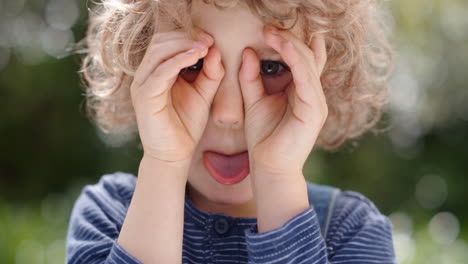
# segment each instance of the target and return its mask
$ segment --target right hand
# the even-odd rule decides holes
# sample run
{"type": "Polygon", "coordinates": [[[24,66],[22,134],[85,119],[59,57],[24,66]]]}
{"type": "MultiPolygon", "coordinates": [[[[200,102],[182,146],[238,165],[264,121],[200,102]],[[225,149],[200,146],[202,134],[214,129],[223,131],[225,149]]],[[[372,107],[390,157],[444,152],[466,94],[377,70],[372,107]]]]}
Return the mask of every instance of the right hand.
{"type": "MultiPolygon", "coordinates": [[[[158,160],[171,165],[182,163],[190,163],[195,148],[202,135],[207,123],[213,98],[224,75],[224,69],[221,62],[221,55],[219,49],[212,47],[214,41],[212,37],[208,35],[208,39],[199,38],[205,45],[206,49],[196,49],[194,53],[186,54],[188,50],[194,48],[195,41],[190,39],[188,33],[180,31],[155,33],[136,72],[131,87],[131,97],[136,116],[137,124],[144,151],[144,156],[150,158],[158,160]],[[180,71],[195,64],[204,56],[203,68],[193,82],[188,82],[179,75],[180,71]]],[[[196,31],[202,33],[201,29],[196,31]]]]}

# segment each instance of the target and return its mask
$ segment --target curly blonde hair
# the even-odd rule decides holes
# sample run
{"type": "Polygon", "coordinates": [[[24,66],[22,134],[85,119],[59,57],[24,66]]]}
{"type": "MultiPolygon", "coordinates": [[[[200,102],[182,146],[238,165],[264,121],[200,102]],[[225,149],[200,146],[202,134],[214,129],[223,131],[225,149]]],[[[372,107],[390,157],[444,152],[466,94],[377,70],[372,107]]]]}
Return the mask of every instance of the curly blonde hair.
{"type": "MultiPolygon", "coordinates": [[[[240,0],[236,1],[216,0],[201,0],[208,4],[213,4],[219,9],[228,8],[242,2],[248,6],[252,13],[265,23],[273,24],[284,29],[291,29],[297,21],[301,22],[306,44],[309,44],[314,33],[324,33],[328,58],[321,77],[321,81],[329,109],[327,119],[317,139],[317,145],[327,150],[337,149],[347,138],[356,138],[375,126],[381,117],[384,105],[388,102],[388,79],[393,69],[394,52],[389,41],[389,31],[384,22],[384,13],[375,0],[240,0]],[[281,13],[275,12],[271,7],[280,4],[287,6],[281,13]],[[293,21],[293,25],[285,26],[286,21],[293,21]]],[[[130,96],[130,87],[135,72],[144,55],[152,35],[157,31],[157,21],[162,18],[169,19],[177,29],[185,29],[194,40],[196,35],[190,16],[191,0],[100,0],[89,12],[89,25],[86,37],[77,43],[77,47],[84,47],[79,51],[84,54],[80,71],[85,90],[87,114],[104,133],[125,135],[129,140],[137,131],[136,120],[130,96]]]]}

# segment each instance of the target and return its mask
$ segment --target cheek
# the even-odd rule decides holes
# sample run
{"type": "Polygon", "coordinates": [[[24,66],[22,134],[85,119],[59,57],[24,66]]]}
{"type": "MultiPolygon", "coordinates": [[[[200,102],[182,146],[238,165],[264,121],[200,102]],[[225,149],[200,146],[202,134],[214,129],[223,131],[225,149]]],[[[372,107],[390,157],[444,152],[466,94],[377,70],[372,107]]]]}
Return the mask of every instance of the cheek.
{"type": "Polygon", "coordinates": [[[267,77],[263,76],[262,78],[262,82],[266,93],[269,95],[281,92],[285,90],[289,85],[292,81],[292,74],[288,72],[276,77],[267,77]]]}

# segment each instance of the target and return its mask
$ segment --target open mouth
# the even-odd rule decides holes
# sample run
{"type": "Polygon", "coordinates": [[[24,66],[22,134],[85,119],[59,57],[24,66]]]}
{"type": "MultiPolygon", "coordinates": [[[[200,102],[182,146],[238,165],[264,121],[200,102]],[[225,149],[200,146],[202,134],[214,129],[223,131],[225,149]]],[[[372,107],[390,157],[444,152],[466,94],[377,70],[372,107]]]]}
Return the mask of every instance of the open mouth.
{"type": "Polygon", "coordinates": [[[250,173],[249,165],[248,152],[246,151],[237,154],[231,155],[227,155],[220,153],[212,151],[205,151],[203,154],[203,162],[205,167],[213,178],[220,183],[226,185],[230,185],[235,184],[243,180],[250,173]]]}

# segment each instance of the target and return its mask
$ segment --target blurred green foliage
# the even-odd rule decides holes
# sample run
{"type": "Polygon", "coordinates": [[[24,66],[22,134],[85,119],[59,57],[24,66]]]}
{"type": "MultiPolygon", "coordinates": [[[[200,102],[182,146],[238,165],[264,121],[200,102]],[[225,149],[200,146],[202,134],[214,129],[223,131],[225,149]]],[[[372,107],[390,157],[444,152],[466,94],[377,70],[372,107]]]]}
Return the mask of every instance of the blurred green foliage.
{"type": "MultiPolygon", "coordinates": [[[[394,226],[394,240],[398,258],[403,263],[464,263],[468,257],[468,224],[466,200],[468,143],[468,74],[468,2],[454,0],[397,0],[381,2],[389,9],[388,17],[399,56],[391,84],[391,101],[382,122],[392,128],[384,134],[374,135],[370,133],[359,139],[348,143],[337,153],[317,151],[310,155],[304,170],[307,180],[361,192],[372,200],[382,212],[390,217],[394,226]]],[[[0,263],[64,263],[66,231],[72,206],[84,185],[96,183],[102,174],[123,171],[136,174],[141,153],[133,143],[118,147],[112,147],[106,143],[106,137],[84,116],[83,93],[78,74],[79,56],[66,56],[65,46],[82,38],[86,27],[86,1],[62,0],[0,0],[0,98],[4,99],[0,107],[0,210],[0,230],[5,232],[0,238],[0,263]]]]}

